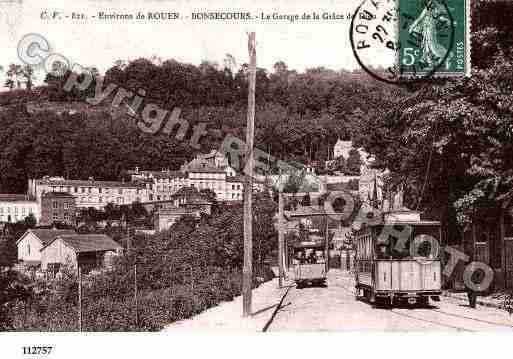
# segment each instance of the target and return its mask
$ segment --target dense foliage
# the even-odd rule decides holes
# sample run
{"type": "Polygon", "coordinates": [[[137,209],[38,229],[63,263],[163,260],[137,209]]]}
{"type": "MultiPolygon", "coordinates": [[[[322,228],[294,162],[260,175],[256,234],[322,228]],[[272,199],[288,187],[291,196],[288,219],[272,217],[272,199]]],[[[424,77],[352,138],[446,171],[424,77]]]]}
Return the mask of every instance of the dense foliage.
{"type": "MultiPolygon", "coordinates": [[[[199,218],[188,216],[183,217],[168,230],[154,236],[136,236],[131,243],[129,252],[116,259],[111,269],[102,273],[93,273],[83,278],[83,329],[94,331],[131,330],[157,330],[174,321],[187,318],[221,302],[231,300],[241,292],[243,253],[242,211],[240,205],[223,207],[218,214],[210,216],[205,215],[199,218]],[[135,265],[137,265],[138,311],[138,320],[136,323],[135,286],[135,265]]],[[[18,330],[68,331],[78,329],[78,287],[76,273],[70,270],[64,270],[63,276],[54,282],[36,281],[33,286],[25,288],[20,279],[7,272],[4,284],[7,288],[0,287],[0,328],[18,330]]],[[[272,273],[264,264],[277,244],[274,223],[275,203],[267,195],[259,194],[254,197],[254,228],[258,228],[253,237],[254,255],[254,286],[272,278],[272,273]]]]}
{"type": "MultiPolygon", "coordinates": [[[[191,159],[195,152],[187,142],[177,140],[160,132],[155,135],[143,133],[126,113],[125,107],[111,107],[113,95],[96,107],[83,101],[94,92],[94,82],[88,91],[64,91],[63,86],[69,73],[61,77],[48,74],[45,86],[31,91],[19,89],[0,93],[0,137],[4,140],[0,157],[0,192],[25,192],[27,178],[37,178],[46,175],[58,175],[70,178],[94,178],[98,180],[117,180],[128,170],[136,166],[147,169],[177,168],[187,160],[191,159]]],[[[319,168],[323,168],[323,161],[334,156],[330,152],[338,138],[349,139],[354,129],[354,112],[376,107],[387,108],[391,98],[399,89],[387,87],[360,72],[337,72],[322,68],[311,69],[302,74],[290,69],[282,62],[278,62],[271,73],[259,68],[257,79],[256,146],[280,159],[302,163],[314,163],[319,168]]],[[[106,73],[103,86],[112,83],[134,92],[140,88],[146,91],[145,103],[154,103],[169,111],[178,106],[182,111],[181,117],[191,124],[185,139],[189,139],[197,122],[207,122],[207,133],[200,141],[202,153],[218,148],[225,135],[230,134],[245,139],[247,89],[245,64],[235,73],[228,69],[206,62],[198,66],[180,63],[173,60],[158,62],[140,59],[125,64],[118,63],[106,73]]]]}
{"type": "MultiPolygon", "coordinates": [[[[468,216],[478,208],[483,201],[494,202],[501,193],[505,193],[513,188],[513,70],[511,23],[498,14],[507,14],[511,6],[503,2],[482,1],[475,5],[479,16],[472,35],[472,77],[449,80],[435,80],[411,87],[409,95],[397,97],[391,110],[384,113],[377,108],[360,115],[356,142],[375,155],[378,161],[377,165],[391,170],[389,185],[403,185],[407,192],[406,205],[420,209],[437,218],[441,218],[451,231],[458,229],[468,221],[468,216]]],[[[457,237],[459,233],[452,233],[450,237],[457,237]]]]}

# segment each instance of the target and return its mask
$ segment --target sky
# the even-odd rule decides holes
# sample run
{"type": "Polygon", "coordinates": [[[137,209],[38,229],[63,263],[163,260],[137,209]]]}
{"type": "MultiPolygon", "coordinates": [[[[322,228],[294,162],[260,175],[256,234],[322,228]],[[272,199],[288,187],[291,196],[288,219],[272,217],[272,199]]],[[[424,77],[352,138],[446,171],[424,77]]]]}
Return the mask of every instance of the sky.
{"type": "MultiPolygon", "coordinates": [[[[349,37],[350,20],[291,21],[286,19],[238,21],[192,20],[191,13],[204,11],[249,12],[254,15],[278,13],[282,15],[290,15],[308,13],[335,13],[343,15],[354,12],[361,0],[322,0],[314,2],[301,0],[225,1],[197,1],[177,0],[173,1],[99,0],[77,0],[72,2],[49,0],[0,0],[0,65],[5,67],[11,63],[20,63],[16,51],[18,42],[25,34],[36,33],[45,37],[50,44],[52,52],[60,53],[70,60],[83,66],[96,66],[102,73],[118,59],[128,60],[155,55],[163,59],[173,58],[182,62],[197,64],[204,60],[222,63],[227,53],[233,55],[239,65],[248,61],[247,32],[255,30],[257,41],[257,66],[271,70],[274,63],[281,59],[292,69],[303,71],[307,68],[322,66],[336,70],[359,68],[351,49],[349,37]],[[98,12],[124,14],[146,13],[150,11],[179,12],[183,18],[179,20],[153,21],[146,20],[120,21],[98,19],[98,12]],[[41,19],[44,11],[48,16],[57,11],[62,19],[41,19]],[[72,12],[88,16],[85,20],[71,20],[72,12]]],[[[37,84],[45,77],[40,75],[37,84]]]]}

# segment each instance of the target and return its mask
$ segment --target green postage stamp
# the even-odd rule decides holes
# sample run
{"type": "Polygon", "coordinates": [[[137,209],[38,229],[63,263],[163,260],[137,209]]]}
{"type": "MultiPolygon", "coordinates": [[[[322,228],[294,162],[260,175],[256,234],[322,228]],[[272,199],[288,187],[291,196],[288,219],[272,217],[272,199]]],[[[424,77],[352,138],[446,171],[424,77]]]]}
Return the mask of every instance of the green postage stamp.
{"type": "Polygon", "coordinates": [[[416,80],[432,77],[470,76],[470,0],[390,0],[386,1],[364,0],[358,8],[351,22],[351,44],[356,59],[363,69],[377,79],[392,83],[416,80]]]}
{"type": "Polygon", "coordinates": [[[469,0],[397,0],[399,13],[399,22],[398,39],[401,46],[398,52],[398,58],[403,75],[423,76],[429,74],[435,76],[468,76],[470,72],[470,43],[469,39],[470,21],[470,11],[469,0]]]}

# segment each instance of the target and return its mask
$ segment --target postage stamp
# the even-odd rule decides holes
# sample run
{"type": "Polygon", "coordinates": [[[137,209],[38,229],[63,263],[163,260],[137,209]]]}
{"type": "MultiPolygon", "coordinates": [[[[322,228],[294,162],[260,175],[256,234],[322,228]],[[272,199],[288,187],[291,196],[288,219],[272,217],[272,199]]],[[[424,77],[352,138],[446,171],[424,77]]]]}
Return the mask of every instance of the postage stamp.
{"type": "Polygon", "coordinates": [[[410,1],[405,0],[398,0],[400,14],[398,31],[399,43],[404,45],[398,52],[399,65],[404,68],[403,76],[412,76],[416,77],[428,74],[435,76],[470,76],[470,48],[469,35],[470,17],[468,0],[453,0],[449,1],[437,0],[410,1]]]}
{"type": "Polygon", "coordinates": [[[391,83],[414,81],[431,77],[470,76],[470,40],[469,36],[471,19],[468,0],[423,0],[413,1],[403,0],[379,2],[366,0],[360,5],[352,19],[350,34],[353,52],[358,62],[365,71],[379,80],[391,83]]]}

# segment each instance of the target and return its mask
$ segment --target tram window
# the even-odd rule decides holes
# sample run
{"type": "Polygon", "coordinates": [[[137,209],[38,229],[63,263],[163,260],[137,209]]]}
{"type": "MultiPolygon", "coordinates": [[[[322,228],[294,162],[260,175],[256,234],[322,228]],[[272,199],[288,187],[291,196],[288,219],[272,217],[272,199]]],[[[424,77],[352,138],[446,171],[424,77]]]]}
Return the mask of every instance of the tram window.
{"type": "Polygon", "coordinates": [[[415,226],[413,231],[414,237],[414,245],[412,248],[412,255],[419,257],[434,258],[438,258],[439,254],[439,249],[440,245],[439,238],[439,226],[415,226]]]}
{"type": "Polygon", "coordinates": [[[379,259],[402,259],[406,258],[410,256],[409,250],[410,242],[410,238],[399,241],[399,239],[393,236],[393,234],[402,232],[404,228],[397,225],[392,228],[387,228],[384,226],[380,226],[376,228],[376,234],[377,238],[375,242],[375,247],[376,257],[379,259]]]}
{"type": "MultiPolygon", "coordinates": [[[[439,254],[438,230],[438,226],[415,226],[413,229],[409,238],[400,240],[392,235],[384,236],[379,237],[381,230],[377,232],[378,239],[375,243],[375,251],[377,259],[404,259],[414,257],[422,257],[437,258],[439,254]],[[434,244],[430,243],[434,240],[434,244]]],[[[403,230],[398,226],[394,226],[394,231],[390,231],[392,233],[403,230]]]]}

